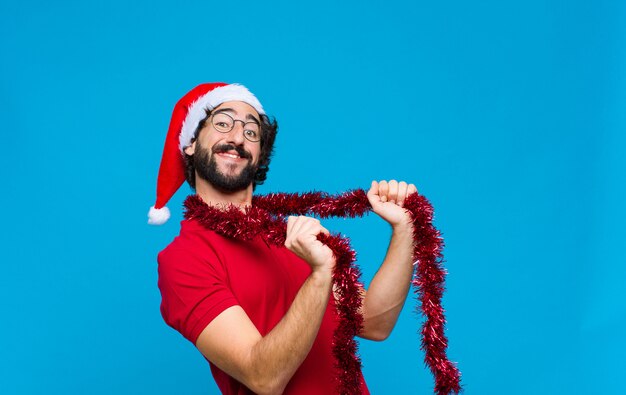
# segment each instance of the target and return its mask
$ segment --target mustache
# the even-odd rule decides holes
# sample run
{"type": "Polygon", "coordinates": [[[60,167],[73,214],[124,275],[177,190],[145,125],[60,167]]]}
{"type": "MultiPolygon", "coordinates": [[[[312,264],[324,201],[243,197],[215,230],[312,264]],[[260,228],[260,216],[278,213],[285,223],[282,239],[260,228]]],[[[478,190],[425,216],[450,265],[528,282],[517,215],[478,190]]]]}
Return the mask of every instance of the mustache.
{"type": "Polygon", "coordinates": [[[242,147],[229,144],[224,144],[213,147],[212,152],[215,153],[221,153],[235,150],[241,158],[250,159],[251,159],[251,154],[242,147]]]}

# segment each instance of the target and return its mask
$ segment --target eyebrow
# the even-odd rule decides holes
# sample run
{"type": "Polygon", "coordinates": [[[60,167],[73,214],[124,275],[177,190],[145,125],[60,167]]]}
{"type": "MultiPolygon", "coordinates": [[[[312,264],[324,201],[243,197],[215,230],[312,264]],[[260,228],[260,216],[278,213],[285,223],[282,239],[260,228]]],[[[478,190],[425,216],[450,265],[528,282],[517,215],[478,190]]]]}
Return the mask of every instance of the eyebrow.
{"type": "MultiPolygon", "coordinates": [[[[224,112],[229,112],[237,114],[237,113],[234,109],[230,108],[221,108],[219,109],[214,111],[213,114],[218,114],[224,112]]],[[[260,125],[260,121],[254,116],[251,114],[247,114],[246,117],[247,120],[251,120],[255,122],[260,125]]]]}
{"type": "Polygon", "coordinates": [[[260,124],[260,121],[255,117],[251,114],[247,114],[246,117],[246,119],[252,120],[256,122],[258,124],[260,124]]]}
{"type": "Polygon", "coordinates": [[[236,111],[234,109],[230,108],[223,108],[213,111],[213,114],[216,114],[224,112],[231,112],[236,113],[236,111]]]}

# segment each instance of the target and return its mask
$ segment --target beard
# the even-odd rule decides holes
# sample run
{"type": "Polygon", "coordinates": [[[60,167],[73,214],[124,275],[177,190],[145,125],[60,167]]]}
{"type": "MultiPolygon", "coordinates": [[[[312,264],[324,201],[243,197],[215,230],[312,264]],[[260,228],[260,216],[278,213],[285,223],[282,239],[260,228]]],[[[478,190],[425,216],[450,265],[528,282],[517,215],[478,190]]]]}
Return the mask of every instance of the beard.
{"type": "Polygon", "coordinates": [[[237,192],[245,189],[253,182],[257,170],[257,166],[252,164],[251,160],[251,155],[241,147],[230,145],[221,145],[213,147],[212,154],[208,150],[198,144],[196,144],[196,151],[193,156],[193,162],[197,175],[218,189],[225,192],[237,192]],[[236,150],[240,157],[248,160],[247,164],[238,175],[228,175],[221,172],[218,168],[217,163],[215,158],[217,153],[229,151],[230,150],[236,150]]]}

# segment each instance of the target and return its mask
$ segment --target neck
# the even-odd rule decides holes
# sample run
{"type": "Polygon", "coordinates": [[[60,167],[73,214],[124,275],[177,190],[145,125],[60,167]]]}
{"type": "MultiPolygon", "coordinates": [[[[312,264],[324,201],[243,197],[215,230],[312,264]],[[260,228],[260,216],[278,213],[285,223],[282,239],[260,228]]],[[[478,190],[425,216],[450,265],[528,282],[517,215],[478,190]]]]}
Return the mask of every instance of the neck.
{"type": "Polygon", "coordinates": [[[234,192],[227,192],[216,188],[211,184],[204,180],[196,176],[196,194],[206,203],[211,206],[224,206],[233,205],[241,208],[242,209],[251,205],[253,192],[253,187],[251,183],[246,189],[234,192]]]}

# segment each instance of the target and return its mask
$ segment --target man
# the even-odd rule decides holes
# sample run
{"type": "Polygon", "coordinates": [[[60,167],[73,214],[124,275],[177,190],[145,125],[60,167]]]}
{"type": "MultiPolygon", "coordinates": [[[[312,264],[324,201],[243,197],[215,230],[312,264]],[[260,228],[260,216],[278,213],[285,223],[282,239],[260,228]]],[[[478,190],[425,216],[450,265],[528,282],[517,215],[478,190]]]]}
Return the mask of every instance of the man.
{"type": "MultiPolygon", "coordinates": [[[[337,324],[332,287],[332,273],[335,261],[331,250],[316,239],[319,234],[328,232],[317,219],[301,216],[288,218],[285,248],[272,247],[259,238],[246,242],[226,238],[204,227],[201,220],[193,216],[182,222],[180,235],[159,254],[159,285],[162,296],[161,311],[166,322],[193,343],[210,363],[214,378],[224,394],[333,394],[336,387],[334,361],[331,351],[333,331],[337,324]]],[[[210,206],[235,205],[243,210],[251,205],[254,187],[265,179],[277,126],[275,122],[270,122],[258,100],[242,85],[202,84],[177,102],[168,134],[159,176],[157,204],[150,210],[150,223],[162,223],[169,216],[164,205],[182,183],[186,169],[187,179],[203,202],[210,206]]],[[[392,237],[385,259],[367,290],[362,292],[363,327],[359,337],[382,341],[391,333],[406,298],[412,275],[413,231],[409,215],[402,207],[406,196],[416,192],[415,185],[393,181],[374,181],[367,195],[374,211],[392,226],[392,237]]],[[[361,379],[361,392],[368,393],[365,381],[361,379]]]]}

